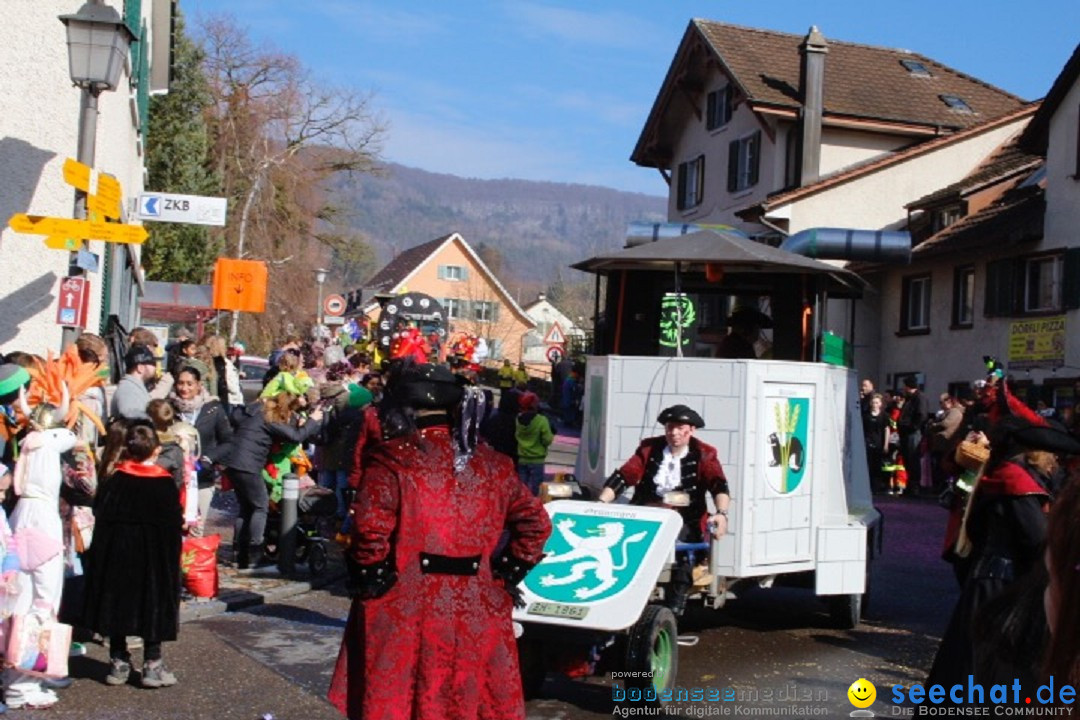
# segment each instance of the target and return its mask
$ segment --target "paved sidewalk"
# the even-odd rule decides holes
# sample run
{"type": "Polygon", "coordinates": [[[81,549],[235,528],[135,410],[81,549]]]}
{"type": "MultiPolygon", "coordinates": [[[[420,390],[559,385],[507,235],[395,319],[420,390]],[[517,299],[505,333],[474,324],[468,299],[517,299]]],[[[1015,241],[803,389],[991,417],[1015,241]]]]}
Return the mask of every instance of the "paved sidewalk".
{"type": "Polygon", "coordinates": [[[185,622],[273,602],[300,594],[337,582],[346,575],[340,546],[332,540],[327,540],[328,564],[321,574],[314,577],[305,563],[297,562],[295,572],[286,578],[274,567],[260,569],[256,571],[238,571],[232,564],[232,547],[233,523],[237,510],[235,495],[231,492],[216,492],[208,519],[208,534],[221,534],[221,544],[218,555],[219,594],[211,599],[184,598],[181,603],[180,619],[185,622]]]}
{"type": "MultiPolygon", "coordinates": [[[[222,535],[218,567],[220,592],[214,599],[184,599],[181,603],[181,622],[196,620],[238,610],[271,603],[332,584],[344,578],[346,573],[340,547],[331,539],[326,542],[329,558],[328,567],[319,576],[312,576],[305,563],[297,563],[296,572],[290,577],[283,577],[276,568],[262,569],[256,572],[240,571],[231,566],[233,525],[236,512],[235,495],[231,492],[215,494],[208,520],[209,533],[222,535]]],[[[545,472],[549,477],[557,473],[573,473],[580,441],[575,430],[560,430],[550,448],[545,472]]]]}

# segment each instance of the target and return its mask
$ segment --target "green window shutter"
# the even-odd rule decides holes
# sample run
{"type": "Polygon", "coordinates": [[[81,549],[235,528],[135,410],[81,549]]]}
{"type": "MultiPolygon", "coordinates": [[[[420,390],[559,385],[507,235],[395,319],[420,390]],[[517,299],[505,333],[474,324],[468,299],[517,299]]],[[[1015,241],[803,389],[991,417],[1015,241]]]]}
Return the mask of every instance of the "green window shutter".
{"type": "Polygon", "coordinates": [[[1080,248],[1067,248],[1064,257],[1064,272],[1062,294],[1063,305],[1066,310],[1072,310],[1080,308],[1080,248]]]}
{"type": "Polygon", "coordinates": [[[140,35],[139,31],[142,26],[142,12],[141,10],[142,0],[124,0],[124,4],[123,21],[134,36],[138,39],[140,35]]]}
{"type": "Polygon", "coordinates": [[[130,45],[133,85],[137,71],[140,66],[143,45],[142,41],[143,37],[140,32],[142,28],[141,0],[124,0],[123,20],[134,38],[130,45]]]}
{"type": "Polygon", "coordinates": [[[466,266],[461,266],[461,280],[464,281],[468,280],[469,276],[469,268],[466,266]]]}
{"type": "Polygon", "coordinates": [[[751,159],[749,185],[752,186],[757,184],[759,176],[761,141],[761,131],[755,132],[750,141],[749,151],[751,155],[751,159]]]}
{"type": "Polygon", "coordinates": [[[501,304],[502,303],[494,302],[492,304],[491,322],[496,322],[499,320],[501,304]]]}
{"type": "Polygon", "coordinates": [[[707,99],[707,129],[710,130],[717,128],[722,123],[718,121],[717,105],[717,101],[719,91],[713,91],[708,94],[707,99]]]}
{"type": "Polygon", "coordinates": [[[739,140],[729,142],[727,188],[729,192],[736,192],[738,185],[738,170],[739,140]]]}
{"type": "Polygon", "coordinates": [[[446,265],[437,265],[437,279],[445,279],[446,275],[446,265]]]}
{"type": "Polygon", "coordinates": [[[139,61],[137,73],[137,103],[140,127],[139,128],[144,138],[148,135],[150,95],[149,91],[150,77],[149,59],[150,53],[148,28],[144,22],[141,28],[139,45],[140,45],[139,61]]]}
{"type": "Polygon", "coordinates": [[[722,120],[722,124],[725,124],[730,121],[733,111],[732,107],[734,98],[733,93],[733,85],[729,83],[724,90],[724,110],[722,120]]]}

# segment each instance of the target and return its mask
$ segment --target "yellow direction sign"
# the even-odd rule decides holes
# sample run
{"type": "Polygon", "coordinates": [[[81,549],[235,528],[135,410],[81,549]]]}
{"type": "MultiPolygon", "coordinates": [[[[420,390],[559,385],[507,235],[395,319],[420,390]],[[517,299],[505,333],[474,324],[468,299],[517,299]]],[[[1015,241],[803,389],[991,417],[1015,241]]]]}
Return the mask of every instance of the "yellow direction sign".
{"type": "Polygon", "coordinates": [[[93,185],[95,174],[91,167],[67,157],[63,166],[63,177],[65,182],[87,193],[87,207],[90,212],[95,212],[111,219],[120,219],[120,205],[122,198],[122,189],[118,180],[111,176],[98,173],[96,177],[96,189],[93,185]]]}
{"type": "Polygon", "coordinates": [[[92,168],[71,158],[67,158],[64,163],[63,168],[63,177],[65,182],[84,192],[90,192],[90,183],[92,168]]]}
{"type": "Polygon", "coordinates": [[[68,237],[80,240],[87,239],[140,244],[145,241],[148,236],[146,229],[141,226],[70,219],[27,215],[22,213],[17,213],[10,218],[9,225],[13,231],[24,233],[68,237]]]}
{"type": "Polygon", "coordinates": [[[44,239],[45,246],[51,249],[73,251],[78,250],[82,244],[80,240],[59,235],[50,235],[44,239]]]}

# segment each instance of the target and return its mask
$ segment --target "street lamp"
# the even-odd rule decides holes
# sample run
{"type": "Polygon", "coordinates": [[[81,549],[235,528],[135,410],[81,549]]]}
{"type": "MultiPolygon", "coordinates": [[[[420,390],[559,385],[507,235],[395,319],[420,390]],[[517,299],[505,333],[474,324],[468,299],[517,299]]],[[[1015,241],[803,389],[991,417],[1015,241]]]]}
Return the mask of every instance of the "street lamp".
{"type": "MultiPolygon", "coordinates": [[[[95,159],[98,112],[98,97],[102,91],[116,89],[131,43],[135,38],[115,9],[96,0],[88,0],[75,14],[58,16],[66,28],[69,59],[69,71],[72,82],[82,90],[79,120],[78,161],[92,167],[95,159]]],[[[84,191],[75,190],[74,219],[85,219],[87,215],[87,197],[84,191]]],[[[64,327],[62,344],[66,347],[78,337],[78,328],[64,327]]],[[[78,264],[78,252],[71,252],[69,258],[69,275],[81,275],[82,271],[78,264]]]]}
{"type": "Polygon", "coordinates": [[[315,270],[316,279],[318,286],[317,330],[321,336],[323,321],[323,285],[327,277],[328,271],[322,268],[315,270]]]}

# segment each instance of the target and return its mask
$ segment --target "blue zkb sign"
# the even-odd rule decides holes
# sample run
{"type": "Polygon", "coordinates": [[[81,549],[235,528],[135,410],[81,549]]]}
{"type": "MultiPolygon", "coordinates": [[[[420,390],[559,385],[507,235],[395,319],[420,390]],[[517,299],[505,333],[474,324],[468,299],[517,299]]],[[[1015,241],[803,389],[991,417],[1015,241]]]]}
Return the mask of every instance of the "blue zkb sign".
{"type": "Polygon", "coordinates": [[[146,215],[155,216],[160,215],[160,204],[161,198],[157,196],[148,196],[150,195],[142,197],[142,215],[146,215]]]}

